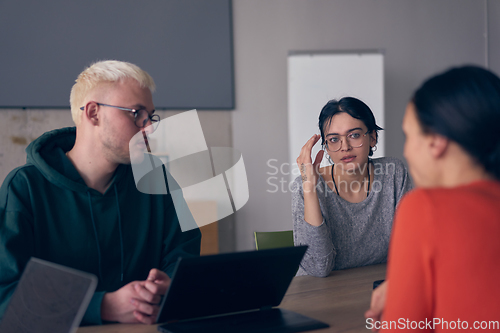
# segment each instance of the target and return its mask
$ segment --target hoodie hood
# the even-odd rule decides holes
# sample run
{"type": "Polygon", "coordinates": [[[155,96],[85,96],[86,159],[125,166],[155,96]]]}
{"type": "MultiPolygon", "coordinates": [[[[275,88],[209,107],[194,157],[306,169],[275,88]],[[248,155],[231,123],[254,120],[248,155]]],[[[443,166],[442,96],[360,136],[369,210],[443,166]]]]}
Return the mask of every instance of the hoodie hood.
{"type": "MultiPolygon", "coordinates": [[[[27,157],[27,164],[31,164],[37,168],[47,180],[57,186],[79,192],[89,192],[94,195],[99,194],[99,192],[88,187],[69,159],[65,155],[67,151],[71,150],[75,143],[76,135],[76,127],[68,127],[47,132],[29,144],[26,149],[27,157]]],[[[126,170],[126,165],[120,165],[116,171],[110,187],[108,191],[123,177],[126,170]]]]}

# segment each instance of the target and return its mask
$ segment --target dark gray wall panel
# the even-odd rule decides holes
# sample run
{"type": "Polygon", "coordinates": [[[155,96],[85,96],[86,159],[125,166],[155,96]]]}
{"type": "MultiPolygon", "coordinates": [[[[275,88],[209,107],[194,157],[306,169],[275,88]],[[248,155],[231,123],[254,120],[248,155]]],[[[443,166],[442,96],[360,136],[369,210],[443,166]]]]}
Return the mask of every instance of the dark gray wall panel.
{"type": "Polygon", "coordinates": [[[488,54],[489,68],[493,71],[498,75],[500,75],[500,10],[500,1],[496,0],[489,0],[487,4],[488,14],[488,54]]]}
{"type": "Polygon", "coordinates": [[[78,74],[88,65],[96,60],[115,59],[127,61],[137,64],[152,75],[157,85],[154,100],[157,108],[182,109],[192,108],[207,109],[230,109],[234,107],[232,45],[231,0],[109,0],[77,1],[55,0],[48,1],[26,0],[8,0],[0,2],[0,44],[2,48],[0,55],[0,107],[68,107],[70,89],[78,74]]]}

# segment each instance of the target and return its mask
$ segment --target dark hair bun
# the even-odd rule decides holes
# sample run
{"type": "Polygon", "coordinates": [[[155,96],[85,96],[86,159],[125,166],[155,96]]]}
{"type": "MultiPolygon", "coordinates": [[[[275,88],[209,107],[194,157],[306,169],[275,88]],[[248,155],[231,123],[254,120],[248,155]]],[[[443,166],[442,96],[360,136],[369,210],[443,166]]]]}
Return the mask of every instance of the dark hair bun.
{"type": "Polygon", "coordinates": [[[438,133],[447,137],[460,145],[484,167],[486,171],[500,179],[500,137],[499,133],[500,115],[500,78],[490,71],[477,66],[465,66],[453,68],[443,73],[428,79],[415,93],[413,100],[418,118],[424,131],[438,133]]]}

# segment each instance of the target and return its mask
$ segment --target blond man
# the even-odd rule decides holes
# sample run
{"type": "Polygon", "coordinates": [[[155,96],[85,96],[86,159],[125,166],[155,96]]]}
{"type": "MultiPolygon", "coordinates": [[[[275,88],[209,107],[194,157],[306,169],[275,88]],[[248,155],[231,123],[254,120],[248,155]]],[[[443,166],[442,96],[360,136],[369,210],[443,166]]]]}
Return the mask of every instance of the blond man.
{"type": "Polygon", "coordinates": [[[27,164],[14,170],[6,178],[0,190],[0,303],[0,316],[2,316],[27,261],[33,256],[95,274],[100,279],[96,291],[82,321],[83,324],[100,324],[104,322],[142,323],[150,324],[155,322],[161,296],[167,291],[177,257],[199,255],[201,235],[197,229],[182,233],[170,195],[150,195],[139,192],[136,188],[130,164],[129,142],[139,131],[153,128],[160,119],[155,113],[152,97],[155,85],[149,74],[133,64],[117,61],[102,61],[93,64],[79,75],[72,89],[70,98],[72,117],[77,127],[59,129],[46,133],[31,143],[27,150],[27,164]]]}

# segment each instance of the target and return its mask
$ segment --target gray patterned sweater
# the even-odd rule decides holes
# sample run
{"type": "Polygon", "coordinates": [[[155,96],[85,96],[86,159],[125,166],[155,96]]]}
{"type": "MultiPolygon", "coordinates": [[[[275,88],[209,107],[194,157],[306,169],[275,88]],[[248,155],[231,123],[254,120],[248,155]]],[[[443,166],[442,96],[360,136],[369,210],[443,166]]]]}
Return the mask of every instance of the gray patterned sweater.
{"type": "Polygon", "coordinates": [[[403,195],[413,187],[405,165],[401,161],[395,158],[384,157],[372,160],[374,167],[374,176],[368,197],[360,203],[351,203],[338,196],[335,191],[330,189],[323,178],[319,177],[317,187],[318,195],[323,222],[319,227],[313,226],[304,220],[304,202],[301,176],[296,178],[293,185],[292,204],[292,213],[294,225],[294,239],[295,245],[308,245],[309,247],[302,261],[297,275],[311,275],[319,277],[326,277],[331,271],[386,262],[392,223],[396,207],[403,195]]]}

